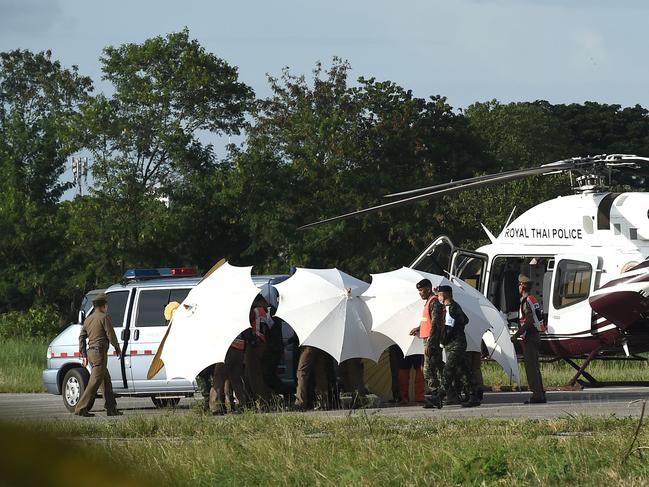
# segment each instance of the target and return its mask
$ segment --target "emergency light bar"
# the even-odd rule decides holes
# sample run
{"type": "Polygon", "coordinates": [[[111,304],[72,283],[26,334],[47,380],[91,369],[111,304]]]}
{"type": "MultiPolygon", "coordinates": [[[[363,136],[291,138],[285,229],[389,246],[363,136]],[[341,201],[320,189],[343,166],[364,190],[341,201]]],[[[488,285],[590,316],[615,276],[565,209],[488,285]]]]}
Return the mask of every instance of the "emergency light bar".
{"type": "Polygon", "coordinates": [[[159,277],[160,275],[158,269],[144,269],[137,268],[133,269],[128,269],[123,276],[123,279],[137,279],[146,278],[159,277]]]}
{"type": "Polygon", "coordinates": [[[171,275],[173,276],[177,276],[192,277],[197,276],[197,272],[195,268],[187,267],[183,267],[181,268],[172,268],[171,271],[171,275]]]}
{"type": "Polygon", "coordinates": [[[191,267],[178,267],[174,268],[140,268],[128,269],[124,274],[122,279],[126,281],[131,280],[142,280],[158,278],[183,277],[196,277],[198,274],[196,269],[191,267]]]}

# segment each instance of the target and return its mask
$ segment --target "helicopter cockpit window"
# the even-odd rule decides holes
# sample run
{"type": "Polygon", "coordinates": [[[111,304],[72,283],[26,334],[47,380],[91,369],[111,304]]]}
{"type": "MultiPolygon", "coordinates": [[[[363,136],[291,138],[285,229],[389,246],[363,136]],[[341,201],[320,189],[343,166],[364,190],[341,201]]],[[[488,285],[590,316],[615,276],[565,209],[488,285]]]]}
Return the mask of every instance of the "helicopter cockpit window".
{"type": "Polygon", "coordinates": [[[480,290],[482,289],[482,285],[484,266],[484,260],[479,258],[464,255],[460,255],[458,263],[456,260],[455,267],[456,276],[458,277],[474,288],[480,290]]]}
{"type": "Polygon", "coordinates": [[[452,248],[447,242],[440,242],[415,265],[415,269],[434,274],[443,276],[447,273],[450,266],[452,248]]]}
{"type": "Polygon", "coordinates": [[[568,260],[561,260],[555,270],[556,273],[555,286],[553,294],[553,304],[555,309],[559,309],[565,307],[575,304],[588,298],[590,291],[590,287],[592,276],[592,268],[590,264],[584,262],[568,260]]]}

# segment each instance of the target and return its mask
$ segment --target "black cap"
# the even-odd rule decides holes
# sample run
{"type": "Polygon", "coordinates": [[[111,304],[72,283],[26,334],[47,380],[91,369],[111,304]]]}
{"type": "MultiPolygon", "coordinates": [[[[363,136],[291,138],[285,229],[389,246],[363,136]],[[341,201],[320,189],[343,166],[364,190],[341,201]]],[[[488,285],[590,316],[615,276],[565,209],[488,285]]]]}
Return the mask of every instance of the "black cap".
{"type": "Polygon", "coordinates": [[[451,286],[447,285],[442,285],[437,288],[438,293],[439,292],[445,292],[452,293],[453,291],[451,286]]]}
{"type": "Polygon", "coordinates": [[[432,289],[432,284],[430,280],[426,278],[420,281],[416,284],[416,287],[417,289],[426,288],[432,289]]]}

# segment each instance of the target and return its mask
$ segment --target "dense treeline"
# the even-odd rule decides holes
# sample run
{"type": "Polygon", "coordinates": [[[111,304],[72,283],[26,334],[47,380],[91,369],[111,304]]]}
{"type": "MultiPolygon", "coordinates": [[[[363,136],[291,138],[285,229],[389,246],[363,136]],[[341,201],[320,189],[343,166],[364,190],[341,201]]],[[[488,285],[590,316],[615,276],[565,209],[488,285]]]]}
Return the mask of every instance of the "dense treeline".
{"type": "Polygon", "coordinates": [[[442,95],[421,99],[396,83],[368,78],[349,79],[350,65],[335,57],[328,68],[318,64],[308,77],[286,69],[268,80],[273,95],[261,100],[238,77],[237,68],[208,52],[186,30],[138,43],[106,48],[100,60],[105,80],[112,84],[112,95],[94,94],[92,80],[52,59],[51,54],[17,50],[0,55],[0,314],[54,304],[62,315],[72,316],[84,291],[114,283],[127,267],[194,265],[203,270],[223,256],[238,264],[254,264],[256,273],[286,272],[291,265],[340,268],[360,277],[408,264],[437,234],[446,233],[458,244],[474,246],[484,242],[481,222],[497,234],[515,205],[518,212],[567,190],[565,177],[543,177],[463,194],[301,232],[295,229],[302,224],[380,202],[386,193],[488,173],[540,164],[576,155],[624,152],[649,155],[649,111],[639,106],[625,108],[595,103],[556,105],[543,101],[504,104],[494,101],[476,103],[463,110],[451,107],[442,95]],[[89,194],[62,202],[61,196],[70,186],[60,178],[71,155],[91,154],[93,185],[89,194]],[[229,146],[225,157],[218,157],[208,140],[243,133],[243,144],[229,146]]]}

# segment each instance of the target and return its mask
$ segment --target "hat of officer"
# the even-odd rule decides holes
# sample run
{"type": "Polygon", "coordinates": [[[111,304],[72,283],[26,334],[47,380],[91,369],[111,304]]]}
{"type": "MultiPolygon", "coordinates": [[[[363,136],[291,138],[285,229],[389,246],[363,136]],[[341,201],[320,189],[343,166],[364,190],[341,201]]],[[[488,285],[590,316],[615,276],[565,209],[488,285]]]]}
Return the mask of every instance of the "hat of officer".
{"type": "Polygon", "coordinates": [[[519,283],[523,283],[525,284],[530,282],[530,278],[523,274],[520,274],[518,278],[519,283]]]}
{"type": "Polygon", "coordinates": [[[93,298],[92,301],[93,305],[101,305],[105,303],[107,303],[107,296],[105,293],[101,293],[93,298]]]}
{"type": "Polygon", "coordinates": [[[452,293],[452,287],[448,285],[442,285],[437,288],[438,293],[439,292],[445,292],[452,293]]]}
{"type": "Polygon", "coordinates": [[[432,284],[430,280],[426,278],[424,279],[423,279],[416,284],[416,288],[418,289],[427,288],[432,289],[432,284]]]}

